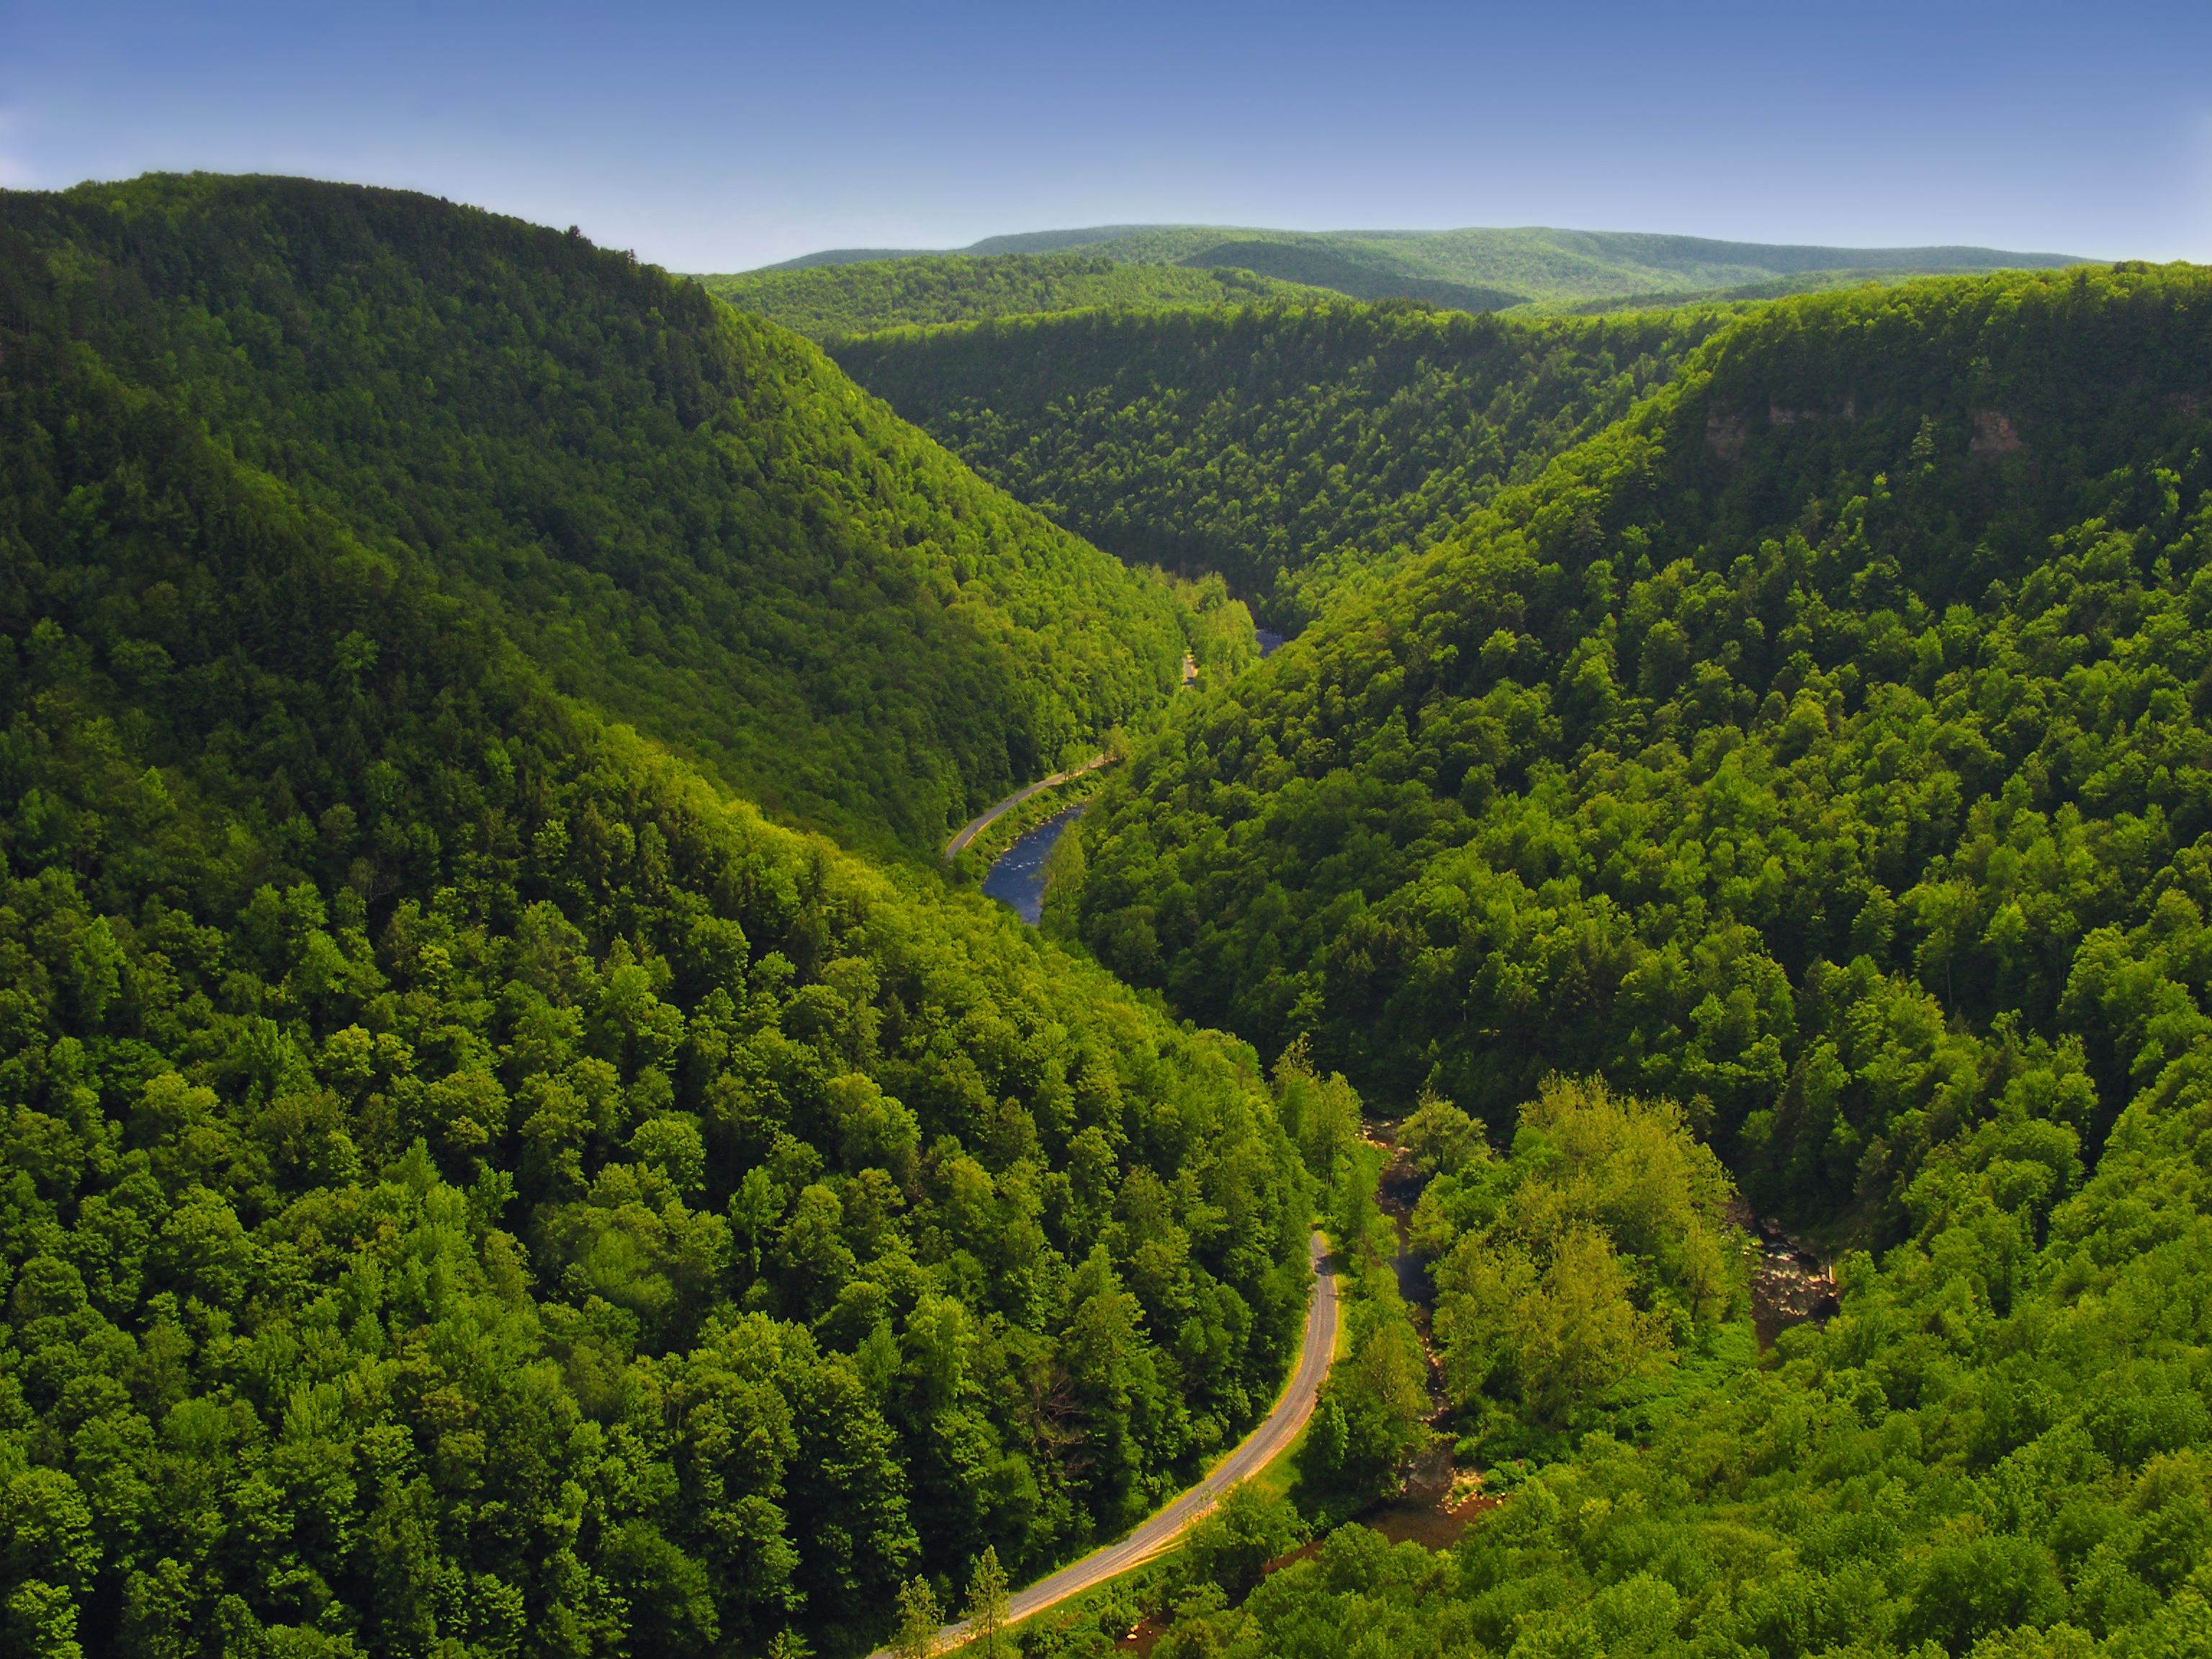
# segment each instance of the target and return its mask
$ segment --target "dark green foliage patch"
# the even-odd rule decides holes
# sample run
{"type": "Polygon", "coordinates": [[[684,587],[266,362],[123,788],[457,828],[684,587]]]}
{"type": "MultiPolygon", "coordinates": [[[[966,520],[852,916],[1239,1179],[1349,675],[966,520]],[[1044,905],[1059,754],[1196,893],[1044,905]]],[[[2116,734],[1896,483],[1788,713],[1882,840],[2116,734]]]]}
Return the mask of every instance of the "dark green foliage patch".
{"type": "Polygon", "coordinates": [[[384,557],[427,562],[453,592],[488,611],[567,690],[672,743],[771,809],[873,846],[930,852],[973,811],[1156,708],[1179,682],[1180,631],[1168,596],[988,488],[852,386],[811,346],[655,270],[571,237],[416,196],[292,180],[150,176],[125,185],[0,198],[0,286],[12,328],[56,350],[72,339],[119,375],[188,409],[243,461],[284,481],[384,557]]]}
{"type": "Polygon", "coordinates": [[[1449,313],[1403,302],[1143,315],[1098,313],[895,332],[839,343],[835,352],[848,371],[1019,499],[1124,559],[1222,574],[1264,626],[1293,632],[1318,613],[1333,592],[1444,537],[1504,487],[1532,479],[1552,456],[1627,414],[1719,321],[1697,313],[1597,324],[1530,324],[1449,313]]]}

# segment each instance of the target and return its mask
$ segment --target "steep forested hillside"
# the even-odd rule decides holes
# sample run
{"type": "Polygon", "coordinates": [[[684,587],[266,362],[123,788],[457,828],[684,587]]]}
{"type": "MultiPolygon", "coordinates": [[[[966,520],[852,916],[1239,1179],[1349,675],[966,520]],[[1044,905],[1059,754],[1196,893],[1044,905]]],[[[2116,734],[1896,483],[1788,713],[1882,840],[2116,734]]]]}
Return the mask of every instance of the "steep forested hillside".
{"type": "Polygon", "coordinates": [[[1268,1048],[1310,1030],[1318,1058],[1401,1100],[1425,1085],[1501,1123],[1547,1069],[1600,1067],[1622,1085],[1696,1103],[1754,1194],[1808,1216],[1865,1205],[1902,1224],[1901,1194],[1929,1149],[2016,1099],[2095,1146],[2121,1109],[2206,1027],[2194,941],[2212,852],[2212,758],[2202,716],[2212,653],[2206,363],[2212,361],[2212,279],[2191,268],[1935,283],[1784,303],[1721,335],[1658,397],[1273,659],[1197,705],[1115,780],[1085,824],[1084,934],[1119,972],[1268,1048]]]}
{"type": "Polygon", "coordinates": [[[1719,320],[1704,314],[1644,318],[1628,323],[1522,325],[1407,307],[1335,305],[1147,317],[1097,313],[887,333],[835,346],[842,365],[993,480],[1084,537],[1129,559],[1223,573],[1267,624],[1293,629],[1317,612],[1331,590],[1401,553],[1445,537],[1504,484],[1532,478],[1551,456],[1629,411],[1719,320]]]}
{"type": "MultiPolygon", "coordinates": [[[[368,312],[303,317],[281,289],[199,325],[227,334],[265,313],[298,332],[235,347],[236,378],[187,379],[144,343],[183,338],[128,272],[59,246],[42,290],[20,219],[64,208],[17,202],[0,340],[0,1650],[27,1655],[690,1654],[861,1650],[884,1632],[895,1585],[916,1571],[957,1588],[986,1546],[1024,1571],[1117,1528],[1261,1412],[1280,1377],[1308,1286],[1305,1178],[1249,1048],[1176,1025],[989,907],[778,827],[550,684],[475,583],[499,565],[423,558],[357,507],[375,482],[424,513],[453,500],[380,465],[371,391],[313,368],[401,349],[368,312]],[[354,402],[362,474],[315,472],[313,424],[281,425],[285,389],[354,402]],[[300,468],[297,486],[238,457],[253,447],[300,468]],[[129,386],[87,338],[161,385],[129,386]],[[285,371],[256,391],[259,350],[285,371]]],[[[224,292],[224,246],[181,241],[143,198],[109,228],[182,292],[224,292]]],[[[749,441],[770,457],[808,454],[807,409],[745,380],[749,441]]],[[[574,411],[616,404],[628,371],[617,361],[544,397],[574,411]]],[[[817,389],[839,384],[802,348],[760,335],[763,352],[817,389]]],[[[479,364],[550,373],[520,343],[489,347],[479,364]]],[[[517,264],[511,294],[564,279],[556,237],[551,270],[517,264]]],[[[673,411],[655,446],[684,453],[673,411]]]]}
{"type": "Polygon", "coordinates": [[[1444,1555],[1348,1527],[1238,1603],[1189,1596],[1161,1653],[1941,1655],[2081,1659],[2201,1652],[2212,1637],[2212,1428],[2203,1393],[2212,1356],[2212,272],[2125,267],[1813,298],[1761,311],[1711,343],[1650,403],[1176,722],[1112,781],[1085,825],[1073,922],[1121,972],[1267,1044],[1299,1031],[1383,1100],[1420,1101],[1400,1136],[1429,1179],[1412,1232],[1435,1256],[1444,1424],[1505,1499],[1444,1555]],[[1753,1200],[1845,1243],[1836,1318],[1788,1332],[1761,1366],[1708,1319],[1741,1294],[1723,1212],[1731,1180],[1686,1128],[1724,1155],[1753,1200]]]}
{"type": "Polygon", "coordinates": [[[245,461],[283,479],[385,557],[428,563],[499,618],[565,688],[684,747],[766,805],[853,837],[928,848],[976,808],[1155,707],[1178,682],[1182,642],[1167,594],[992,491],[859,392],[810,346],[657,271],[562,234],[416,196],[291,180],[190,177],[0,197],[0,300],[16,331],[75,339],[126,380],[184,403],[245,461]]]}
{"type": "Polygon", "coordinates": [[[1074,253],[1053,256],[1012,254],[994,257],[931,256],[701,277],[701,284],[731,304],[818,341],[895,327],[1117,306],[1149,309],[1240,303],[1257,299],[1321,300],[1327,291],[1231,268],[1240,262],[1224,258],[1208,270],[1118,264],[1103,256],[1074,253]]]}

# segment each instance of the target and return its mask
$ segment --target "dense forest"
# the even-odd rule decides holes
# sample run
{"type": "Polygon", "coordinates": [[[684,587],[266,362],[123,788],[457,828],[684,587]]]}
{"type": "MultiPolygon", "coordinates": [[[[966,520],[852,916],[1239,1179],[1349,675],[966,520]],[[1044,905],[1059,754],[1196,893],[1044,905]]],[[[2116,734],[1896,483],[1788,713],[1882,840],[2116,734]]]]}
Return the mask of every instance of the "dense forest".
{"type": "Polygon", "coordinates": [[[1096,313],[879,334],[834,346],[842,367],[990,478],[1067,528],[1125,558],[1223,574],[1266,626],[1292,632],[1321,611],[1332,591],[1399,555],[1447,536],[1503,486],[1532,479],[1551,457],[1624,415],[1721,321],[1697,313],[1597,323],[1524,324],[1406,307],[1336,304],[1148,315],[1096,313]]]}
{"type": "MultiPolygon", "coordinates": [[[[1259,1421],[1286,1377],[1325,1229],[1343,1334],[1302,1438],[1155,1564],[989,1651],[1100,1659],[1146,1614],[1158,1659],[1542,1659],[1613,1655],[2142,1659],[2212,1648],[2212,272],[2134,265],[1923,281],[1552,322],[1327,301],[1171,262],[1277,234],[1126,227],[965,261],[789,272],[835,353],[585,240],[393,191],[195,175],[0,200],[0,1650],[52,1659],[604,1659],[927,1652],[934,1626],[1126,1531],[1259,1421]],[[934,857],[948,830],[1014,786],[1106,750],[1089,811],[1052,854],[1042,927],[1024,930],[934,857]],[[1833,1316],[1754,1332],[1748,1212],[1835,1256],[1833,1316]],[[1359,1520],[1441,1458],[1488,1494],[1455,1544],[1392,1544],[1359,1520]],[[1060,302],[1086,308],[858,337],[844,318],[1060,302]],[[1136,283],[1102,309],[1064,283],[1136,283]],[[1253,618],[1300,635],[1260,660],[1253,618]]],[[[1447,280],[1580,258],[1634,286],[1826,283],[1826,251],[1522,231],[1309,240],[1447,280]]]]}
{"type": "Polygon", "coordinates": [[[1085,824],[1080,929],[1105,963],[1267,1048],[1310,1030],[1317,1057],[1387,1099],[1431,1088],[1498,1127],[1551,1069],[1601,1066],[1623,1086],[1696,1103],[1743,1181],[1765,1201],[1814,1218],[1868,1207],[1901,1227],[1901,1198],[1930,1149],[2010,1098],[2033,1099],[2094,1148],[2132,1095],[2189,1042],[2201,985],[2188,962],[2209,811],[2202,708],[2212,647],[2199,572],[2212,532],[2203,379],[2212,330],[2212,281],[2181,269],[1922,283],[1786,302],[1718,335],[1656,398],[1486,510],[1457,538],[1342,605],[1251,674],[1194,704],[1113,781],[1085,824]]]}
{"type": "Polygon", "coordinates": [[[1117,263],[1102,255],[1073,252],[1055,255],[932,256],[864,261],[699,278],[705,289],[736,307],[817,341],[903,326],[1109,307],[1149,309],[1243,303],[1263,299],[1318,301],[1328,297],[1324,290],[1237,268],[1240,261],[1224,257],[1201,269],[1117,263]]]}
{"type": "Polygon", "coordinates": [[[875,846],[932,850],[951,825],[1121,724],[1147,718],[1180,681],[1181,629],[1166,592],[1003,497],[855,388],[811,346],[630,258],[556,233],[403,192],[199,174],[0,198],[0,322],[17,332],[77,341],[123,379],[183,404],[245,462],[285,481],[384,558],[425,564],[500,621],[566,690],[647,727],[772,810],[875,846]]]}
{"type": "MultiPolygon", "coordinates": [[[[1161,1655],[1761,1654],[2144,1655],[2202,1651],[2211,1633],[2206,1107],[2212,591],[2211,280],[2201,268],[2124,268],[1808,297],[1753,313],[1700,349],[1662,392],[1234,684],[1192,705],[1105,787],[1047,919],[1180,1011],[1346,1069],[1373,1107],[1412,1110],[1398,1136],[1427,1179],[1410,1232],[1434,1264],[1440,1418],[1504,1499],[1442,1555],[1352,1526],[1236,1595],[1184,1593],[1161,1655]],[[1841,1311],[1754,1362],[1741,1323],[1744,1248],[1726,1207],[1740,1182],[1751,1200],[1837,1242],[1841,1311]]],[[[1389,1285],[1360,1279],[1372,1364],[1338,1378],[1305,1456],[1317,1476],[1369,1445],[1360,1491],[1384,1492],[1419,1440],[1389,1285]]]]}
{"type": "MultiPolygon", "coordinates": [[[[1881,1259],[1855,1253],[1843,1264],[1841,1314],[1786,1333],[1765,1362],[1679,1402],[1638,1439],[1592,1428],[1574,1452],[1517,1483],[1446,1553],[1347,1525],[1237,1599],[1190,1595],[1156,1655],[1396,1659],[1406,1654],[1729,1656],[1731,1659],[1892,1655],[2010,1659],[2136,1659],[2202,1653],[2212,1637],[2211,1425],[2204,1404],[2212,1233],[2207,1224],[2206,1060],[2200,1043],[2125,1108],[2086,1179],[2070,1133],[2021,1098],[1950,1143],[1914,1185],[1911,1236],[1881,1259]]],[[[1483,1364],[1514,1358],[1510,1341],[1477,1346],[1483,1364]]],[[[1505,1327],[1542,1327],[1548,1297],[1505,1327]]],[[[1634,1323],[1626,1304],[1613,1302],[1613,1328],[1634,1323]]]]}
{"type": "Polygon", "coordinates": [[[1255,1419],[1279,1383],[1309,1286],[1306,1177],[1255,1055],[1232,1039],[1185,1030],[987,905],[768,823],[676,758],[556,689],[482,592],[352,527],[343,478],[308,489],[249,465],[200,412],[237,387],[132,386],[39,309],[73,293],[62,260],[47,295],[20,260],[0,328],[0,840],[8,862],[1,902],[0,1644],[9,1654],[258,1655],[857,1653],[888,1630],[893,1589],[920,1576],[956,1591],[982,1551],[1026,1575],[1121,1527],[1255,1419]]]}

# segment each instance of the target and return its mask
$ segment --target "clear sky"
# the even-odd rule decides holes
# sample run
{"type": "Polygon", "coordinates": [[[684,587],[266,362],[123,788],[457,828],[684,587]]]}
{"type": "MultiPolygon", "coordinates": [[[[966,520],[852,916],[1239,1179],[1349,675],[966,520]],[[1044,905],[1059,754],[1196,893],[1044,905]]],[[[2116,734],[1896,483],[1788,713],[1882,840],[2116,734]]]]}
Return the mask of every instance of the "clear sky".
{"type": "Polygon", "coordinates": [[[1534,5],[1246,4],[773,4],[165,3],[0,0],[0,185],[51,188],[158,168],[279,172],[416,188],[585,233],[680,271],[733,270],[833,246],[954,246],[991,234],[1110,222],[1199,222],[1313,229],[1538,224],[1863,246],[1958,243],[2104,257],[2212,259],[2212,3],[1982,4],[1534,5]]]}

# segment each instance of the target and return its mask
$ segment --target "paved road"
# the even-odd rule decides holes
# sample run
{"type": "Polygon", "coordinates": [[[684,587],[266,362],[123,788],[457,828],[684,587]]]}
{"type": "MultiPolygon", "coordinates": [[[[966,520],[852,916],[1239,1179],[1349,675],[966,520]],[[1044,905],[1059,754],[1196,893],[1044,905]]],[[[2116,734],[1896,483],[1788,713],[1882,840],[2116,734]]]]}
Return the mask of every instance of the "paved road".
{"type": "MultiPolygon", "coordinates": [[[[1260,1469],[1289,1445],[1310,1417],[1333,1358],[1338,1327],[1334,1277],[1326,1266],[1324,1238],[1316,1232],[1310,1243],[1317,1277],[1295,1371],[1270,1413],[1255,1431],[1200,1481],[1115,1543],[1104,1547],[1010,1597],[1006,1619],[1009,1626],[1095,1587],[1164,1553],[1234,1485],[1260,1469]]],[[[968,1638],[965,1621],[941,1627],[937,1645],[940,1652],[968,1638]]],[[[869,1659],[889,1659],[889,1650],[881,1650],[869,1659]]]]}
{"type": "Polygon", "coordinates": [[[997,817],[1042,790],[1049,788],[1107,763],[1111,756],[1103,753],[1084,765],[1055,774],[1011,794],[967,823],[948,841],[943,854],[949,862],[997,817]]]}

